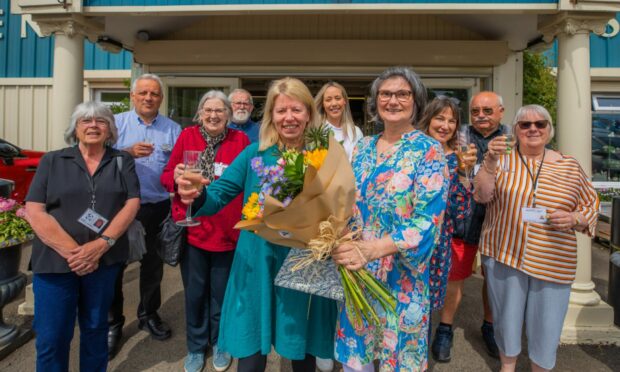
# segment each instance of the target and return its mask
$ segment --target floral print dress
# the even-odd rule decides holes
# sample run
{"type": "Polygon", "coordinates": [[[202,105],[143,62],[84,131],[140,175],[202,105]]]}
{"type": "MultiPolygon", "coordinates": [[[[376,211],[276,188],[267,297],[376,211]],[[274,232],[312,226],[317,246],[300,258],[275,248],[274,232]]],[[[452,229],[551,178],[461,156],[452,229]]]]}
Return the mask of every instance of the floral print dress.
{"type": "Polygon", "coordinates": [[[472,195],[471,186],[467,188],[460,182],[457,174],[458,162],[456,153],[452,153],[446,156],[450,177],[446,213],[440,235],[439,242],[433,252],[430,263],[430,284],[431,310],[437,310],[443,308],[451,262],[451,243],[454,230],[454,221],[468,218],[471,211],[471,199],[472,195]]]}
{"type": "Polygon", "coordinates": [[[356,218],[362,226],[363,240],[375,240],[389,235],[398,249],[398,253],[367,263],[366,268],[385,284],[397,300],[396,316],[384,311],[378,303],[372,303],[381,321],[380,326],[366,325],[359,330],[353,327],[347,317],[344,307],[340,309],[336,335],[336,360],[356,369],[379,358],[381,371],[422,371],[427,369],[427,337],[430,305],[429,294],[429,260],[438,239],[446,204],[448,177],[444,155],[439,143],[419,131],[415,130],[403,135],[400,141],[378,158],[376,147],[379,136],[366,137],[359,142],[353,157],[353,167],[357,183],[356,218]]]}

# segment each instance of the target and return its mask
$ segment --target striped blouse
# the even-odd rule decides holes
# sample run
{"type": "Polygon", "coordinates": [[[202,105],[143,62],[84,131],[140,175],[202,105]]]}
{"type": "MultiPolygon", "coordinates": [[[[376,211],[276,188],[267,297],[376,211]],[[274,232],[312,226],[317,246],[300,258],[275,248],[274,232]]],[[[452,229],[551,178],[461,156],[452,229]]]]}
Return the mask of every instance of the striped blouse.
{"type": "MultiPolygon", "coordinates": [[[[502,157],[496,171],[494,196],[488,204],[480,242],[481,254],[489,256],[500,262],[541,280],[565,284],[570,284],[574,280],[577,261],[577,249],[575,231],[556,231],[547,223],[527,223],[522,221],[522,207],[534,207],[534,183],[528,171],[535,177],[538,172],[541,162],[524,158],[528,168],[519,157],[517,151],[513,151],[511,155],[502,157]],[[509,161],[510,173],[503,170],[503,161],[509,161]]],[[[578,211],[588,223],[588,227],[583,232],[593,237],[597,221],[599,202],[595,189],[574,157],[564,156],[555,162],[544,162],[538,181],[536,192],[536,207],[545,207],[548,213],[554,210],[578,211]]]]}

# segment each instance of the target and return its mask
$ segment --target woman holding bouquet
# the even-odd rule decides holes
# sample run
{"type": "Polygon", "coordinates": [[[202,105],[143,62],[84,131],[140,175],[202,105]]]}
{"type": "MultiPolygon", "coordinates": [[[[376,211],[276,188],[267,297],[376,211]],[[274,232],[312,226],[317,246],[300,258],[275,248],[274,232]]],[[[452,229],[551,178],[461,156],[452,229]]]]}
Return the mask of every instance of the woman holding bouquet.
{"type": "Polygon", "coordinates": [[[430,302],[429,295],[429,261],[438,238],[446,204],[446,194],[449,177],[441,145],[414,127],[426,104],[426,91],[418,76],[408,68],[394,67],[385,71],[373,82],[367,109],[372,120],[384,124],[385,131],[377,136],[362,138],[354,152],[352,162],[357,184],[356,217],[362,233],[362,242],[341,244],[334,252],[334,261],[350,270],[365,268],[386,286],[397,300],[395,314],[385,310],[377,303],[372,303],[381,321],[379,326],[368,324],[364,327],[354,328],[342,307],[337,326],[336,359],[342,362],[346,371],[374,371],[373,361],[379,359],[381,371],[422,371],[427,369],[427,352],[430,302]]]}
{"type": "Polygon", "coordinates": [[[354,124],[349,104],[347,92],[343,86],[336,82],[328,82],[320,89],[315,98],[315,103],[321,120],[334,134],[334,139],[341,142],[350,160],[354,148],[357,142],[363,137],[363,132],[354,124]]]}
{"type": "MultiPolygon", "coordinates": [[[[217,347],[221,309],[239,232],[233,228],[241,212],[242,197],[238,196],[215,215],[197,218],[201,225],[187,228],[187,243],[181,259],[180,266],[185,294],[186,334],[188,353],[184,365],[185,372],[201,371],[205,362],[205,351],[210,344],[213,349],[213,366],[216,371],[226,370],[231,362],[231,356],[217,347]]],[[[168,191],[175,192],[174,175],[178,176],[184,173],[183,156],[184,152],[189,150],[200,151],[200,166],[203,177],[211,181],[220,177],[225,169],[251,142],[243,132],[227,128],[232,109],[226,96],[222,91],[211,90],[202,96],[194,120],[201,124],[185,128],[180,135],[172,151],[170,159],[161,176],[161,182],[168,191]]],[[[186,207],[176,194],[172,204],[172,216],[177,221],[186,218],[186,207]]]]}
{"type": "MultiPolygon", "coordinates": [[[[273,347],[281,356],[291,359],[294,371],[315,371],[315,357],[333,358],[333,343],[337,312],[335,301],[315,296],[310,300],[309,294],[274,286],[274,279],[290,249],[270,243],[250,231],[241,231],[223,304],[218,347],[239,359],[238,372],[265,371],[267,356],[273,347]]],[[[303,149],[306,129],[317,127],[318,117],[310,91],[301,81],[291,78],[285,78],[273,82],[268,92],[258,142],[247,147],[226,170],[221,178],[210,184],[201,199],[196,202],[198,210],[197,215],[213,215],[243,192],[245,200],[254,192],[260,192],[260,179],[251,166],[252,160],[261,161],[268,166],[275,165],[283,149],[303,149]]],[[[188,203],[198,197],[198,192],[180,175],[175,181],[179,186],[179,194],[188,203]]]]}

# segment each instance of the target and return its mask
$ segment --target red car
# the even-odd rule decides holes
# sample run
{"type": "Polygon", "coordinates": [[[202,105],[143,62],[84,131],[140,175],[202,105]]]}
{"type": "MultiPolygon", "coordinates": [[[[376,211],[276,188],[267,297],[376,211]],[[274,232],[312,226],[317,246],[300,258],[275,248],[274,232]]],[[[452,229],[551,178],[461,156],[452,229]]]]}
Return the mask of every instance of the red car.
{"type": "Polygon", "coordinates": [[[15,187],[10,197],[22,203],[27,193],[35,173],[41,157],[46,153],[43,152],[27,150],[23,150],[16,146],[0,138],[0,178],[8,179],[14,181],[15,187]]]}

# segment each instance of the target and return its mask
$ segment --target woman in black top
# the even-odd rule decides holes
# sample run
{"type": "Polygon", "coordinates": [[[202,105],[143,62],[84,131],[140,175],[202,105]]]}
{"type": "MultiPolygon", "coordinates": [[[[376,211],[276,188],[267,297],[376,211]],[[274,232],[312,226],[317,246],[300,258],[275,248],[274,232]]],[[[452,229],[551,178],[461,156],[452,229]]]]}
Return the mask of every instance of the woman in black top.
{"type": "Polygon", "coordinates": [[[42,158],[26,199],[27,218],[36,234],[33,244],[31,261],[35,302],[34,328],[36,332],[37,371],[68,371],[70,345],[77,315],[80,328],[80,371],[105,371],[107,366],[107,313],[113,297],[116,274],[127,258],[128,242],[125,232],[139,209],[139,185],[132,157],[111,147],[118,136],[112,112],[104,104],[88,101],[77,106],[71,118],[71,124],[65,134],[65,141],[72,146],[48,153],[42,158]]]}

